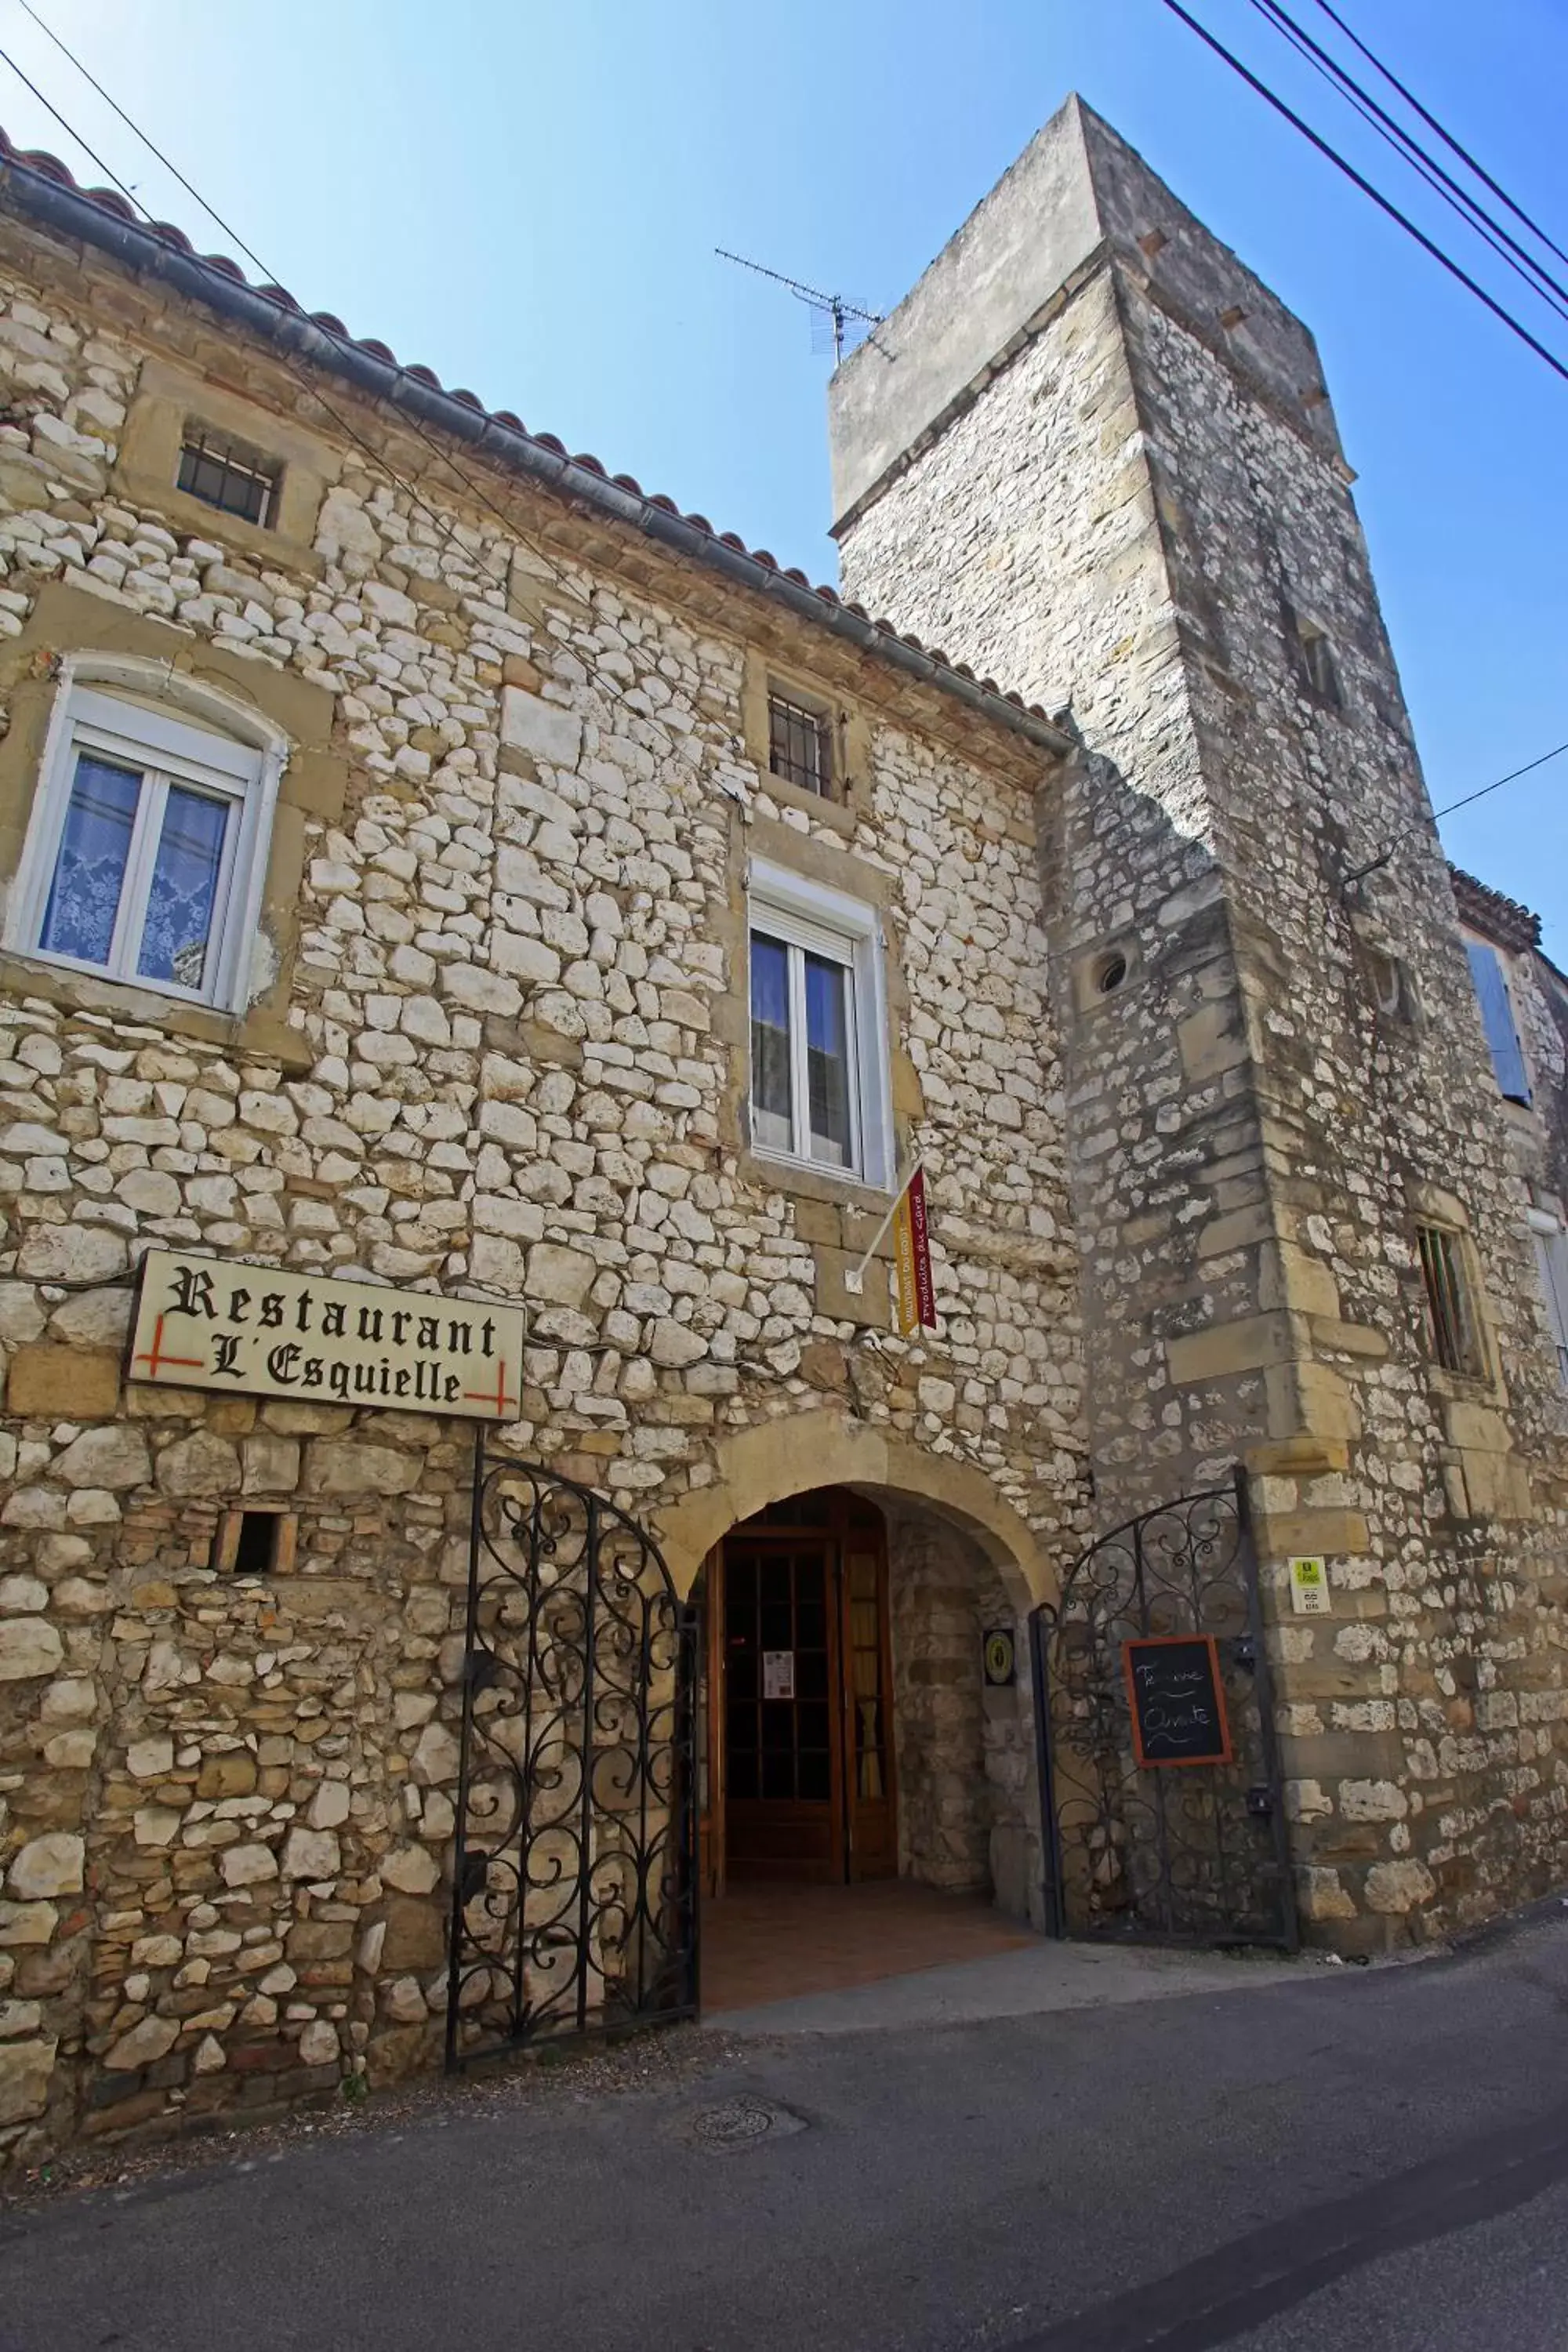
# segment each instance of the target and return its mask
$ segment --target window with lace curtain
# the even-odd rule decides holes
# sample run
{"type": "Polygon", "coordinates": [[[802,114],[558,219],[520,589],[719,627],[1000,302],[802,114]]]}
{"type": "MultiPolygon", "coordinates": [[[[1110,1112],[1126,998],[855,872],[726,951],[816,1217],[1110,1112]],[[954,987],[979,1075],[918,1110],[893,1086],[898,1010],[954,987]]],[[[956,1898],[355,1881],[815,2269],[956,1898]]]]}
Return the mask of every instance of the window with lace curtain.
{"type": "Polygon", "coordinates": [[[205,723],[191,712],[67,678],[57,716],[6,938],[19,951],[166,995],[216,1006],[237,1005],[243,992],[265,835],[264,783],[275,784],[281,757],[205,723]]]}

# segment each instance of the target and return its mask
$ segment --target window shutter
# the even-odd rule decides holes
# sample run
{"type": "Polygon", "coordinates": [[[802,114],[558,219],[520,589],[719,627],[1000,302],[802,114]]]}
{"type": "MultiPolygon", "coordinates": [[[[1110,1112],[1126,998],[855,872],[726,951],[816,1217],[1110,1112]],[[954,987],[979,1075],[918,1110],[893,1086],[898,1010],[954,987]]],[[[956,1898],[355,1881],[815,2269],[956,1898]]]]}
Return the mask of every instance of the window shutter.
{"type": "Polygon", "coordinates": [[[1568,1388],[1568,1231],[1561,1228],[1551,1234],[1535,1231],[1533,1236],[1541,1278],[1564,1386],[1568,1388]]]}
{"type": "Polygon", "coordinates": [[[1468,940],[1466,946],[1499,1087],[1504,1097],[1529,1105],[1531,1095],[1506,979],[1495,950],[1489,944],[1468,940]]]}

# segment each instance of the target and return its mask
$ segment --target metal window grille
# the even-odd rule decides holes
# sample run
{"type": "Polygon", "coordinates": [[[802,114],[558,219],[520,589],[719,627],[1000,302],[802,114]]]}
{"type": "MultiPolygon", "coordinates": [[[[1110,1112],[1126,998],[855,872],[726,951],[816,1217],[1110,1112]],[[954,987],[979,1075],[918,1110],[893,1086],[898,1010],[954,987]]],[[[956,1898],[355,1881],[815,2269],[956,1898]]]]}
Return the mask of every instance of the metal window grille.
{"type": "Polygon", "coordinates": [[[1420,1225],[1416,1230],[1434,1354],[1440,1367],[1457,1375],[1479,1376],[1485,1369],[1457,1234],[1440,1226],[1420,1225]]]}
{"type": "Polygon", "coordinates": [[[832,796],[831,723],[826,716],[774,692],[769,695],[770,764],[772,772],[805,790],[826,798],[832,796]]]}
{"type": "Polygon", "coordinates": [[[194,426],[187,431],[181,450],[176,487],[220,510],[264,527],[269,523],[281,468],[225,436],[194,426]]]}

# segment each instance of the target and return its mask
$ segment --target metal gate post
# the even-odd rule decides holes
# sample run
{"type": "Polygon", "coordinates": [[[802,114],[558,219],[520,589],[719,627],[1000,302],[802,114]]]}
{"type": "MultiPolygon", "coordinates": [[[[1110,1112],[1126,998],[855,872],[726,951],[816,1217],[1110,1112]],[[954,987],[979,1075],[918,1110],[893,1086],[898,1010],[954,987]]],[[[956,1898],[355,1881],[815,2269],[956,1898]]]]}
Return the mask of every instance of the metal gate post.
{"type": "Polygon", "coordinates": [[[1063,1869],[1051,1749],[1046,1620],[1051,1613],[1048,1604],[1042,1604],[1030,1612],[1029,1630],[1041,1828],[1044,1904],[1047,1933],[1058,1939],[1066,1939],[1067,1928],[1063,1869]]]}
{"type": "Polygon", "coordinates": [[[1235,1472],[1237,1504],[1247,1575],[1248,1614],[1255,1656],[1254,1671],[1259,1717],[1259,1734],[1270,1802],[1270,1828],[1280,1880],[1281,1924],[1286,1948],[1292,1953],[1300,1948],[1300,1927],[1293,1867],[1284,1809],[1282,1775],[1271,1675],[1261,1603],[1259,1570],[1251,1513],[1248,1477],[1244,1465],[1237,1463],[1235,1472]]]}

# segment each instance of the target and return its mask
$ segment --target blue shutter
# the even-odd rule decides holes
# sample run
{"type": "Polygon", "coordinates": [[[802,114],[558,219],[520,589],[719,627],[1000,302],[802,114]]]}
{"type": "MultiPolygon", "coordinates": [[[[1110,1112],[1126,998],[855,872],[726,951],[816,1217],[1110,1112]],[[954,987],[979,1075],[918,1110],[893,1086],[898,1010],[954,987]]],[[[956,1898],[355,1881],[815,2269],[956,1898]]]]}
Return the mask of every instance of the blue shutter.
{"type": "Polygon", "coordinates": [[[1495,950],[1489,944],[1467,940],[1466,946],[1499,1087],[1504,1097],[1527,1105],[1532,1099],[1505,976],[1495,950]]]}

